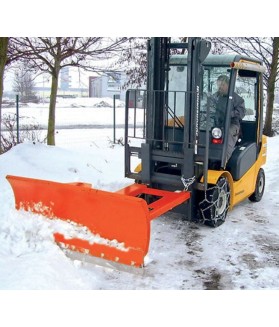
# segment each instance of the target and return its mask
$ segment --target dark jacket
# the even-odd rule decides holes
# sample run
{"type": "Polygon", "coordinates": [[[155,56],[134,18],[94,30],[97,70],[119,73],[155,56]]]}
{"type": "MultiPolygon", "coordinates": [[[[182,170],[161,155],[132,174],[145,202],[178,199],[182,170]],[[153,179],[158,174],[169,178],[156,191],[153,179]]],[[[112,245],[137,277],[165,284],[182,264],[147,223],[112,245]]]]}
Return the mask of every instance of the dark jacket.
{"type": "MultiPolygon", "coordinates": [[[[240,126],[240,121],[244,118],[245,114],[245,108],[244,99],[234,92],[233,94],[232,103],[231,120],[231,124],[235,125],[240,126]]],[[[216,114],[217,124],[222,125],[224,124],[225,113],[227,101],[227,97],[228,96],[219,94],[219,92],[216,92],[213,96],[213,100],[214,106],[216,109],[216,114]]]]}

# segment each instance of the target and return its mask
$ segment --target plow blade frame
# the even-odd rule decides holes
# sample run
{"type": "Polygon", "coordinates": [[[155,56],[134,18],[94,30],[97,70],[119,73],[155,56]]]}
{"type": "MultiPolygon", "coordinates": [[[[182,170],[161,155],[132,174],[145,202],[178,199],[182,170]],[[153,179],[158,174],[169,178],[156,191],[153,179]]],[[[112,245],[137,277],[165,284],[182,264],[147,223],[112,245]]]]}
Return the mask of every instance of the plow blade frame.
{"type": "Polygon", "coordinates": [[[116,262],[138,267],[143,266],[145,257],[148,251],[150,239],[150,221],[190,198],[190,192],[181,192],[177,193],[148,188],[144,185],[134,184],[114,193],[91,188],[91,184],[83,183],[64,183],[7,175],[7,179],[11,185],[14,193],[16,209],[21,209],[42,215],[52,219],[56,218],[73,223],[79,227],[86,227],[91,234],[96,237],[93,242],[79,237],[69,237],[60,233],[54,233],[55,241],[65,248],[116,262]],[[149,204],[141,197],[142,194],[155,195],[157,200],[149,204]]]}

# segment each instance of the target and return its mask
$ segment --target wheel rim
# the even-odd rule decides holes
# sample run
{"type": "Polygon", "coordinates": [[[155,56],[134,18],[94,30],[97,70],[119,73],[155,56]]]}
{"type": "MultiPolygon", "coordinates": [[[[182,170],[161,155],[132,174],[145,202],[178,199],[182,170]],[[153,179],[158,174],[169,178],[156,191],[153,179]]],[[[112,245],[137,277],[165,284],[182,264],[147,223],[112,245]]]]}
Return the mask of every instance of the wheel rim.
{"type": "Polygon", "coordinates": [[[203,223],[207,224],[213,227],[219,226],[225,221],[227,212],[229,208],[230,202],[230,188],[227,179],[223,177],[218,180],[218,182],[213,186],[208,188],[205,198],[199,203],[200,212],[203,223]]]}
{"type": "Polygon", "coordinates": [[[263,191],[264,187],[264,178],[261,176],[260,180],[259,178],[258,188],[258,192],[260,195],[263,191]]]}
{"type": "Polygon", "coordinates": [[[219,195],[216,206],[216,210],[217,216],[219,216],[223,214],[227,207],[227,197],[226,193],[224,189],[222,189],[219,194],[219,195]]]}

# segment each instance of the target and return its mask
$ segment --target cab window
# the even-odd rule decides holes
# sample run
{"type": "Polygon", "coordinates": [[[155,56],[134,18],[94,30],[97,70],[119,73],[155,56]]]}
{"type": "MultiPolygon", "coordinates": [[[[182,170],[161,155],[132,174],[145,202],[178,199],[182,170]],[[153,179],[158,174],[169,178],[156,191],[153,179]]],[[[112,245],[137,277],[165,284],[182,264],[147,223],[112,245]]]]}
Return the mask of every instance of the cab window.
{"type": "MultiPolygon", "coordinates": [[[[244,99],[245,107],[245,116],[242,121],[255,121],[256,119],[256,113],[257,87],[256,89],[257,83],[257,77],[255,76],[247,76],[248,74],[243,71],[239,71],[238,75],[237,76],[235,88],[235,92],[244,99]]],[[[252,74],[255,75],[257,74],[252,74]]]]}

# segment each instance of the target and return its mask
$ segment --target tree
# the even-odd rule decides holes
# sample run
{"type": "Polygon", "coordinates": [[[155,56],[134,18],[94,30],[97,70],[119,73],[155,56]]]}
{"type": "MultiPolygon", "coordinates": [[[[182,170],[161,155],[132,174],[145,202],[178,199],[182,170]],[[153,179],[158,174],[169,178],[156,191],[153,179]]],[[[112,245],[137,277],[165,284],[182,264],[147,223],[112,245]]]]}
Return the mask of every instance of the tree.
{"type": "Polygon", "coordinates": [[[108,64],[112,65],[112,59],[123,50],[122,46],[130,39],[126,38],[113,39],[97,37],[89,37],[85,38],[81,37],[45,37],[31,38],[26,37],[22,38],[13,38],[13,44],[17,52],[21,51],[24,59],[28,59],[28,69],[51,74],[51,91],[49,109],[47,141],[47,145],[55,145],[55,113],[59,74],[62,68],[67,66],[78,67],[91,71],[100,72],[108,68],[108,64]],[[106,66],[100,64],[101,61],[106,63],[106,66]]]}
{"type": "Polygon", "coordinates": [[[267,136],[271,136],[275,133],[272,129],[273,113],[273,109],[275,94],[275,88],[276,82],[278,79],[279,68],[278,64],[279,48],[279,37],[274,37],[273,40],[272,54],[270,66],[270,72],[268,77],[267,86],[267,97],[266,114],[264,128],[264,132],[267,136]]]}
{"type": "Polygon", "coordinates": [[[0,40],[0,101],[0,109],[1,107],[3,92],[3,82],[4,72],[7,60],[8,50],[9,37],[1,37],[0,40]]]}
{"type": "Polygon", "coordinates": [[[123,87],[136,87],[134,86],[140,87],[146,84],[147,73],[147,42],[148,38],[143,37],[141,38],[135,38],[132,40],[130,40],[129,47],[127,47],[118,61],[119,65],[123,66],[126,74],[128,78],[123,87]]]}
{"type": "MultiPolygon", "coordinates": [[[[122,56],[119,60],[119,64],[124,66],[125,72],[128,77],[124,87],[141,87],[146,84],[147,80],[147,45],[150,38],[146,37],[142,37],[138,38],[133,38],[130,43],[130,46],[123,52],[122,56]]],[[[171,49],[171,53],[184,53],[186,49],[177,50],[179,49],[171,49]]],[[[187,42],[187,37],[180,37],[173,41],[182,42],[187,42]]]]}
{"type": "Polygon", "coordinates": [[[2,102],[3,90],[3,86],[4,72],[7,61],[7,57],[8,49],[9,38],[5,37],[1,37],[0,40],[0,154],[2,153],[1,136],[2,132],[1,134],[2,116],[2,102]]]}
{"type": "Polygon", "coordinates": [[[15,48],[12,47],[13,43],[12,39],[7,37],[0,37],[0,153],[2,153],[2,149],[1,138],[2,132],[1,128],[2,124],[2,109],[1,111],[2,105],[3,88],[4,73],[7,67],[18,60],[22,57],[22,52],[17,52],[15,48]]]}
{"type": "Polygon", "coordinates": [[[35,85],[34,78],[33,74],[27,69],[26,68],[27,64],[25,63],[21,65],[20,65],[19,69],[15,72],[15,77],[13,83],[13,90],[20,95],[20,98],[21,102],[36,102],[37,97],[36,96],[34,90],[35,85]]]}

